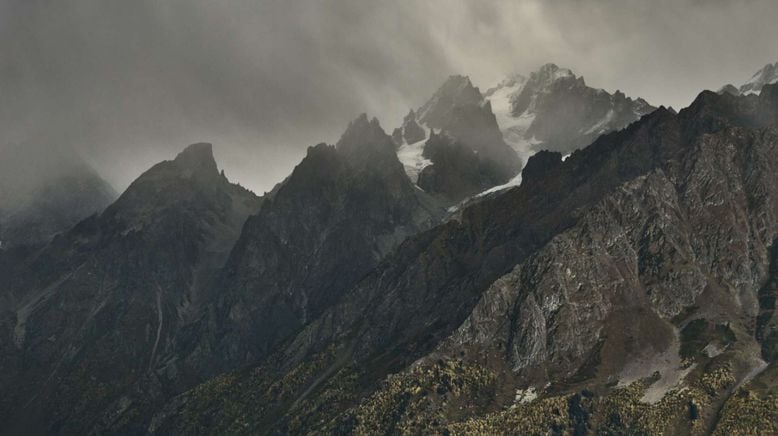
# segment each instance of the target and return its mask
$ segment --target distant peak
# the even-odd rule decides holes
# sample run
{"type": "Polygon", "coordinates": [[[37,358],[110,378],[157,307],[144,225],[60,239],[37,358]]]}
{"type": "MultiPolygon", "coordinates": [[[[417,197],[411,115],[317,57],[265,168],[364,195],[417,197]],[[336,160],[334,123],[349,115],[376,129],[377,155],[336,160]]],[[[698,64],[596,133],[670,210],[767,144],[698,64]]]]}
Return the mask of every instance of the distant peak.
{"type": "Polygon", "coordinates": [[[179,167],[185,170],[201,173],[209,173],[218,174],[218,169],[213,155],[212,144],[208,143],[196,143],[187,147],[177,155],[174,161],[179,167]]]}
{"type": "Polygon", "coordinates": [[[355,119],[350,122],[350,125],[355,125],[367,123],[369,122],[368,117],[366,113],[360,113],[355,119]]]}
{"type": "Polygon", "coordinates": [[[721,88],[717,91],[718,94],[722,94],[727,93],[733,95],[739,95],[739,91],[735,86],[731,84],[727,84],[721,88]]]}
{"type": "Polygon", "coordinates": [[[394,144],[391,139],[385,132],[376,118],[368,119],[367,115],[363,113],[350,123],[345,131],[336,145],[337,149],[349,155],[363,154],[366,150],[373,149],[386,149],[394,153],[394,144]]]}
{"type": "Polygon", "coordinates": [[[760,92],[765,85],[778,82],[778,61],[774,64],[767,64],[753,75],[750,80],[740,87],[739,91],[741,94],[754,93],[760,92]]]}
{"type": "Polygon", "coordinates": [[[473,86],[469,76],[457,75],[451,75],[446,80],[441,87],[437,90],[436,94],[443,94],[453,96],[459,95],[465,93],[469,94],[478,89],[473,86]]]}
{"type": "Polygon", "coordinates": [[[362,113],[357,118],[350,122],[339,143],[345,138],[356,136],[361,136],[374,134],[380,132],[380,134],[385,135],[385,133],[381,127],[379,121],[375,118],[369,119],[366,113],[362,113]]]}
{"type": "Polygon", "coordinates": [[[444,83],[444,87],[447,84],[468,85],[472,85],[469,76],[468,76],[456,74],[454,75],[450,75],[446,80],[444,83]]]}
{"type": "Polygon", "coordinates": [[[417,116],[418,120],[429,127],[441,127],[445,124],[445,120],[455,107],[473,104],[479,104],[483,99],[479,89],[473,85],[468,76],[456,75],[452,75],[438,88],[429,101],[426,102],[417,112],[417,116]]]}
{"type": "Polygon", "coordinates": [[[567,78],[569,77],[576,78],[571,69],[561,68],[553,63],[546,63],[530,76],[536,80],[545,83],[550,83],[562,78],[567,78]]]}
{"type": "Polygon", "coordinates": [[[761,77],[769,76],[773,75],[778,68],[778,62],[772,64],[768,63],[761,69],[755,73],[752,77],[752,79],[758,79],[761,77]]]}
{"type": "Polygon", "coordinates": [[[552,72],[556,71],[560,69],[555,63],[546,63],[539,68],[539,72],[543,72],[545,71],[552,72]]]}

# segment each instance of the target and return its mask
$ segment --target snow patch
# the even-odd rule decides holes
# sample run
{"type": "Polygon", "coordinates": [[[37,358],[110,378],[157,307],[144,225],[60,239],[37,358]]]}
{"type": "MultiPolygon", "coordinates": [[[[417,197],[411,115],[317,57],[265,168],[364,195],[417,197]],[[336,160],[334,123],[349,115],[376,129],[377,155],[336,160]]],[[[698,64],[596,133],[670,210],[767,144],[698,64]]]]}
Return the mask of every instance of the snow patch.
{"type": "Polygon", "coordinates": [[[535,387],[530,386],[526,389],[517,389],[516,392],[514,402],[516,404],[526,404],[530,403],[538,398],[538,393],[535,387]]]}
{"type": "Polygon", "coordinates": [[[615,111],[611,108],[603,118],[584,133],[587,134],[600,134],[608,130],[609,130],[609,125],[612,121],[615,115],[615,111]]]}
{"type": "MultiPolygon", "coordinates": [[[[403,166],[408,177],[414,184],[418,184],[418,176],[423,169],[432,164],[432,161],[424,157],[423,154],[424,147],[427,139],[426,139],[410,144],[404,144],[397,149],[397,156],[403,166]]],[[[429,138],[429,129],[425,128],[425,138],[429,138]]]]}
{"type": "Polygon", "coordinates": [[[713,358],[721,354],[725,351],[725,348],[720,347],[716,344],[712,342],[711,342],[704,347],[702,351],[710,358],[713,358]]]}
{"type": "Polygon", "coordinates": [[[502,185],[495,186],[478,194],[475,195],[475,198],[483,197],[493,193],[505,190],[513,187],[521,185],[521,172],[511,179],[506,183],[502,185]]]}

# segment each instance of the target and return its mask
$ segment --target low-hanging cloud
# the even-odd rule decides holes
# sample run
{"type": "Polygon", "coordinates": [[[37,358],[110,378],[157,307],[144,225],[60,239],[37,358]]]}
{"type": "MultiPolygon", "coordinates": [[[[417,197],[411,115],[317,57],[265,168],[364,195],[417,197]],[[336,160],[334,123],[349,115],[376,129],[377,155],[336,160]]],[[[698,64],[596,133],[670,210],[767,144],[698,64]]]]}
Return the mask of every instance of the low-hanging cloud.
{"type": "Polygon", "coordinates": [[[418,107],[449,74],[467,74],[484,89],[512,72],[527,73],[548,61],[572,68],[592,85],[644,97],[654,104],[684,106],[702,89],[743,82],[761,65],[778,60],[777,2],[770,0],[632,0],[482,1],[448,0],[379,2],[362,0],[258,1],[156,0],[0,0],[0,143],[39,141],[55,148],[65,143],[78,149],[120,190],[152,163],[172,156],[189,142],[213,141],[217,157],[229,176],[260,192],[282,179],[300,159],[306,147],[321,141],[334,142],[348,121],[363,111],[378,117],[389,131],[411,107],[418,107]]]}

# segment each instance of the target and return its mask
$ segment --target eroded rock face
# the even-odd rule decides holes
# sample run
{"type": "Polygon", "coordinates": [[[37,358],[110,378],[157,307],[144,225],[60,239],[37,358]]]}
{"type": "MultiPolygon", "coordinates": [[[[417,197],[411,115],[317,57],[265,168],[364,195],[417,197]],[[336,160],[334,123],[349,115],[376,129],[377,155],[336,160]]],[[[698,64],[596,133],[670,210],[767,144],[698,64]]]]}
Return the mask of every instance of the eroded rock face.
{"type": "MultiPolygon", "coordinates": [[[[761,96],[739,97],[703,92],[690,107],[677,114],[661,108],[620,132],[606,135],[562,162],[560,153],[541,154],[527,162],[525,183],[515,189],[467,207],[459,217],[405,242],[348,293],[348,297],[324,312],[268,358],[262,367],[222,379],[233,416],[225,421],[207,411],[209,384],[180,398],[157,417],[154,429],[194,429],[175,417],[194,412],[210,417],[197,423],[223,429],[240,419],[259,433],[312,427],[347,432],[362,428],[390,429],[419,424],[434,426],[442,420],[457,428],[493,428],[499,422],[515,427],[538,415],[513,415],[505,409],[513,403],[501,389],[522,388],[520,401],[538,395],[576,407],[556,425],[580,428],[589,418],[596,427],[627,431],[646,425],[636,410],[655,410],[637,405],[663,398],[661,392],[676,389],[665,405],[674,407],[694,401],[696,425],[685,411],[679,416],[690,426],[713,429],[718,408],[740,381],[759,368],[760,347],[752,325],[761,308],[756,295],[770,275],[770,246],[776,236],[778,170],[772,158],[778,145],[775,90],[767,86],[761,96]],[[684,368],[661,368],[660,377],[674,376],[663,389],[653,389],[654,356],[676,356],[698,356],[684,368]],[[605,393],[592,410],[583,399],[554,395],[586,387],[605,393]],[[697,361],[702,366],[684,398],[675,382],[683,379],[697,361]],[[258,412],[240,398],[245,384],[268,406],[258,412]],[[615,389],[626,367],[638,383],[623,391],[615,389]],[[714,331],[700,333],[689,327],[696,318],[714,331]],[[699,337],[721,336],[713,348],[699,342],[699,337]],[[376,421],[360,411],[361,406],[374,407],[376,421]],[[464,412],[475,420],[456,424],[464,412]],[[406,398],[399,407],[391,398],[406,398]]],[[[656,423],[669,423],[656,414],[656,423]]]]}

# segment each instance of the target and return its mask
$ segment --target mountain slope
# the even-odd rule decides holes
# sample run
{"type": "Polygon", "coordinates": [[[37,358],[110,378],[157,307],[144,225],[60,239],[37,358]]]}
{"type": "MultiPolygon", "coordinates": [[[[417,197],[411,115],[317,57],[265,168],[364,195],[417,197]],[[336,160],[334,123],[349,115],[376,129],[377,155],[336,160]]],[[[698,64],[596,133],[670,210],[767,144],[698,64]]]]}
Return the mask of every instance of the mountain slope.
{"type": "Polygon", "coordinates": [[[753,321],[762,311],[757,294],[770,275],[770,247],[778,232],[778,170],[770,159],[778,142],[778,87],[766,87],[761,96],[737,97],[704,92],[679,115],[661,108],[622,131],[604,136],[563,162],[559,153],[543,152],[531,158],[522,173],[522,186],[466,208],[460,217],[407,241],[342,299],[259,366],[221,377],[178,398],[159,413],[150,430],[161,432],[213,431],[302,432],[503,432],[581,431],[590,428],[624,433],[664,427],[668,432],[711,431],[717,423],[719,409],[739,385],[764,367],[753,321]]]}
{"type": "Polygon", "coordinates": [[[104,212],[83,221],[25,260],[1,289],[3,339],[2,350],[3,432],[54,433],[66,434],[107,431],[137,432],[120,413],[131,406],[147,411],[153,404],[196,380],[184,365],[177,365],[175,350],[187,323],[196,318],[213,275],[224,262],[247,216],[259,207],[259,199],[250,192],[229,182],[217,169],[209,144],[193,144],[172,160],[159,163],[142,175],[104,212]]]}

